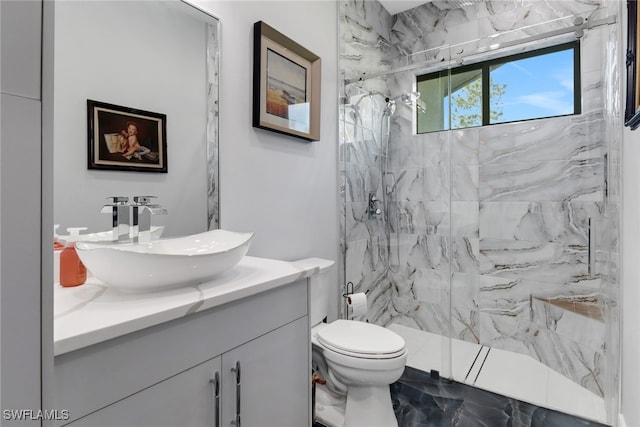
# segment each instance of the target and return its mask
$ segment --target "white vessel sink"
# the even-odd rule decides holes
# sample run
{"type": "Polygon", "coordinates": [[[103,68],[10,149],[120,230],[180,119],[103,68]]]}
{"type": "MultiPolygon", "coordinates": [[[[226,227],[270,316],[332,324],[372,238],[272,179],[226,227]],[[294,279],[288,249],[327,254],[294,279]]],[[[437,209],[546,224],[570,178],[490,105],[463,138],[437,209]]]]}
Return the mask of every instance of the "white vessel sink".
{"type": "Polygon", "coordinates": [[[214,230],[184,237],[162,239],[144,243],[135,243],[113,244],[81,241],[76,243],[77,253],[88,270],[97,278],[109,286],[128,292],[144,292],[193,285],[203,282],[234,267],[247,254],[252,233],[240,233],[223,230],[214,230]]]}

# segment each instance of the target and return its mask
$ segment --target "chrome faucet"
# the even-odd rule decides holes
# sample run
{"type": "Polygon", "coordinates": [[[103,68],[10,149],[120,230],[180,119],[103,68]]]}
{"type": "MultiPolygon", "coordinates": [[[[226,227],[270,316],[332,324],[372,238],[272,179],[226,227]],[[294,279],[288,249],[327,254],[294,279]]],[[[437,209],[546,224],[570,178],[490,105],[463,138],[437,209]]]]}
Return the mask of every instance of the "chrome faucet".
{"type": "Polygon", "coordinates": [[[152,204],[151,201],[157,196],[135,196],[133,198],[134,204],[132,205],[133,215],[133,226],[134,242],[143,243],[148,243],[151,239],[151,217],[155,215],[165,215],[168,213],[166,209],[157,204],[152,204]]]}
{"type": "Polygon", "coordinates": [[[101,210],[101,213],[110,213],[112,217],[113,236],[112,239],[115,242],[121,242],[129,240],[130,226],[130,207],[128,203],[129,198],[124,196],[111,196],[106,199],[112,199],[112,203],[104,205],[101,210]]]}

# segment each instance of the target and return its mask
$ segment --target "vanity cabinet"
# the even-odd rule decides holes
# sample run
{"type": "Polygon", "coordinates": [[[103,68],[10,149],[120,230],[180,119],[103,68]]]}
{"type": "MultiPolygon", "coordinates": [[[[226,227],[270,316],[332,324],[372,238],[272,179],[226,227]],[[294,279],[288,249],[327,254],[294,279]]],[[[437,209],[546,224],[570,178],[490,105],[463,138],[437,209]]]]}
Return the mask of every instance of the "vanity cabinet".
{"type": "Polygon", "coordinates": [[[69,410],[70,419],[65,422],[72,426],[106,427],[243,426],[305,427],[310,425],[310,351],[307,280],[300,281],[201,312],[56,357],[55,370],[58,408],[69,410]]]}

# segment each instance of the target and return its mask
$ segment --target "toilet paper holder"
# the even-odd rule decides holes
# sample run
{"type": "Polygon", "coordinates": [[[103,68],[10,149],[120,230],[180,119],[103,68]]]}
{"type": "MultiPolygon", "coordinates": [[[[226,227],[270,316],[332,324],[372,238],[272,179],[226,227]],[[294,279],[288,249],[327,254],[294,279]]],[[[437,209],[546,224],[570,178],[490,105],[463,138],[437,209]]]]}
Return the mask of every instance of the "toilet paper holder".
{"type": "Polygon", "coordinates": [[[366,318],[367,305],[366,300],[366,295],[370,291],[368,290],[364,292],[364,302],[362,299],[362,293],[354,294],[354,286],[353,282],[348,282],[345,287],[346,287],[346,291],[343,295],[343,298],[346,300],[345,315],[348,320],[349,316],[349,307],[353,302],[351,317],[352,319],[356,319],[356,317],[362,317],[364,321],[369,322],[366,318]],[[358,302],[350,300],[354,295],[358,301],[358,302]],[[364,306],[364,312],[361,312],[363,309],[364,306]]]}
{"type": "MultiPolygon", "coordinates": [[[[348,299],[350,295],[354,293],[354,286],[353,282],[348,282],[346,285],[346,293],[344,293],[342,294],[343,298],[348,299]]],[[[368,294],[370,290],[366,290],[364,294],[368,294]]]]}

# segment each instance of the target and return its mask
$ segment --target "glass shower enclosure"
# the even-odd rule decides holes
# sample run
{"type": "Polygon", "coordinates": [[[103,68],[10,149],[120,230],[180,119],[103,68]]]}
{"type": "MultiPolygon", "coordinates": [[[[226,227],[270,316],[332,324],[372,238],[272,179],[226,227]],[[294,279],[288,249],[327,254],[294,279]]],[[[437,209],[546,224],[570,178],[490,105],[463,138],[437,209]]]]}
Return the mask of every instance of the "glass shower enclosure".
{"type": "MultiPolygon", "coordinates": [[[[341,218],[344,288],[351,282],[355,292],[368,292],[368,321],[390,328],[406,338],[410,367],[426,371],[437,370],[441,376],[543,406],[602,422],[615,423],[618,375],[618,261],[620,132],[618,27],[606,10],[571,16],[518,31],[502,32],[491,38],[441,46],[380,61],[396,50],[380,45],[366,52],[385,67],[374,73],[360,74],[345,60],[341,61],[344,77],[340,107],[341,218]],[[457,68],[477,62],[574,40],[579,40],[581,106],[580,114],[418,133],[419,116],[440,123],[443,97],[418,92],[417,76],[437,72],[446,77],[443,93],[451,93],[457,68]],[[573,403],[561,402],[571,392],[573,403]]],[[[361,8],[347,4],[341,6],[343,41],[371,12],[366,4],[361,8]]],[[[385,22],[370,25],[382,34],[385,22]]],[[[342,315],[349,318],[349,310],[342,304],[342,315]]],[[[392,29],[403,17],[388,22],[392,29]]]]}

